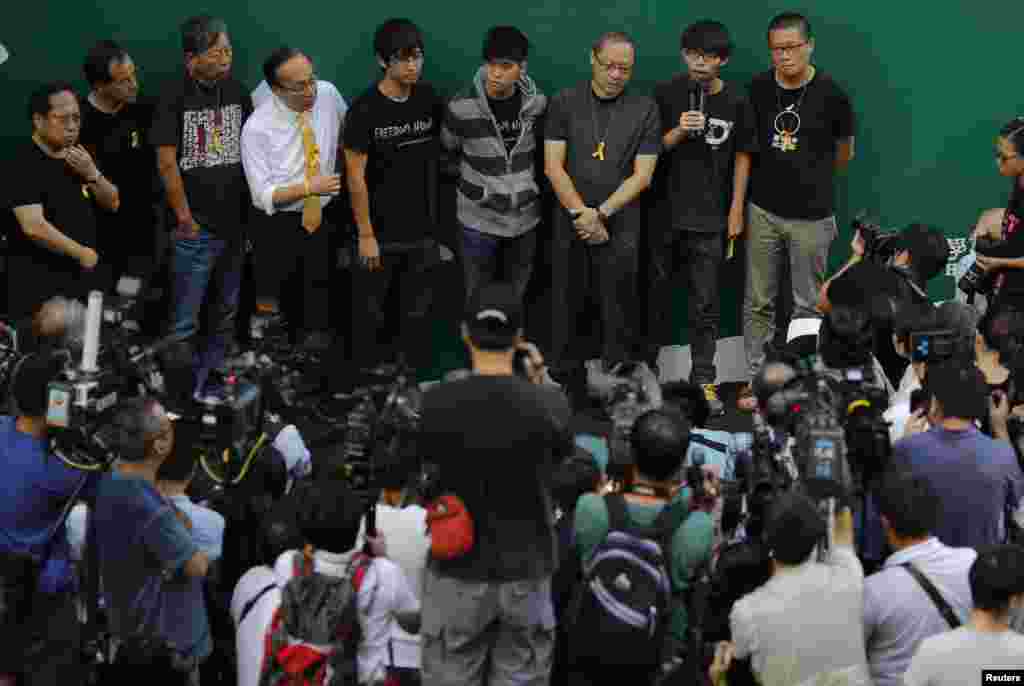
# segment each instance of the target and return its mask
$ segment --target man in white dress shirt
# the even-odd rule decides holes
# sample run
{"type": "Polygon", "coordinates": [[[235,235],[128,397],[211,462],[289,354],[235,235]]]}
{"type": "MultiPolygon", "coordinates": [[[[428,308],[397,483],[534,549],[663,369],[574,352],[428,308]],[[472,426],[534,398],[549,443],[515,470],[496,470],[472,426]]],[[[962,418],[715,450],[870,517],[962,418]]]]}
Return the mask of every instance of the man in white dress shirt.
{"type": "Polygon", "coordinates": [[[328,343],[331,226],[323,210],[341,190],[341,177],[336,172],[338,143],[347,105],[334,85],[316,78],[311,60],[296,48],[283,47],[270,54],[262,68],[269,91],[242,131],[242,158],[254,206],[261,210],[253,234],[255,245],[255,277],[258,318],[283,312],[287,317],[292,338],[314,348],[323,347],[328,343]]]}

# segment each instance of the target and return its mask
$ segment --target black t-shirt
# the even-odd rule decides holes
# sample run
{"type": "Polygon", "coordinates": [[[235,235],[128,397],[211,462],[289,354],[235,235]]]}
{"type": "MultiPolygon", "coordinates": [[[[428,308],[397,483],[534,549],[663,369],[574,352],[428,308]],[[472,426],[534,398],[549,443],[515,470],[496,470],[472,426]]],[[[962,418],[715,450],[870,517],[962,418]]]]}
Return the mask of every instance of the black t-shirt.
{"type": "Polygon", "coordinates": [[[554,572],[556,560],[552,504],[549,489],[550,476],[556,464],[573,451],[569,405],[563,395],[512,376],[472,376],[460,381],[441,384],[424,395],[419,449],[424,459],[439,464],[442,490],[461,497],[473,519],[476,539],[472,551],[460,558],[436,563],[441,574],[476,581],[509,581],[541,578],[554,572]]]}
{"type": "MultiPolygon", "coordinates": [[[[992,257],[1011,258],[1024,257],[1024,188],[1022,188],[1020,179],[1015,178],[1013,186],[1002,224],[1001,240],[992,245],[980,246],[979,253],[992,257]]],[[[997,275],[996,281],[1001,297],[1014,296],[1016,300],[1024,297],[1024,269],[1005,269],[997,275]]]]}
{"type": "Polygon", "coordinates": [[[99,169],[119,190],[120,206],[117,214],[134,214],[136,209],[148,207],[158,195],[155,155],[152,147],[148,141],[148,135],[152,124],[156,103],[142,100],[126,105],[116,113],[106,113],[96,108],[86,97],[82,102],[82,123],[80,142],[88,148],[96,151],[95,160],[99,169]]]}
{"type": "MultiPolygon", "coordinates": [[[[684,139],[663,157],[658,178],[663,211],[671,218],[668,224],[674,230],[717,232],[726,229],[728,212],[732,201],[734,163],[737,152],[756,153],[758,148],[753,111],[745,97],[727,84],[723,84],[722,90],[705,98],[704,110],[708,125],[703,137],[684,139]]],[[[682,114],[690,109],[689,96],[690,78],[684,74],[657,86],[654,96],[659,108],[663,134],[675,128],[682,114]]]]}
{"type": "Polygon", "coordinates": [[[153,147],[176,145],[180,170],[188,203],[195,221],[204,228],[223,237],[237,235],[242,231],[251,201],[241,161],[241,130],[253,108],[248,89],[231,77],[208,89],[187,76],[167,85],[158,103],[150,136],[153,147]]]}
{"type": "Polygon", "coordinates": [[[896,319],[907,306],[928,304],[929,300],[923,286],[914,287],[909,278],[909,273],[898,273],[896,269],[880,265],[870,260],[864,260],[849,268],[830,283],[827,292],[828,301],[835,307],[842,306],[868,312],[872,316],[875,333],[874,353],[892,384],[898,385],[907,363],[906,359],[897,353],[892,340],[896,319]]]}
{"type": "Polygon", "coordinates": [[[430,84],[423,83],[414,86],[407,100],[398,103],[381,93],[376,83],[353,102],[346,117],[344,145],[348,149],[367,154],[366,178],[370,199],[370,217],[377,239],[384,243],[411,242],[432,236],[437,219],[438,170],[440,154],[439,134],[443,113],[443,103],[430,84]]]}
{"type": "Polygon", "coordinates": [[[511,152],[518,141],[521,131],[522,122],[520,117],[522,105],[522,92],[517,88],[511,97],[503,99],[497,99],[487,98],[489,107],[494,117],[500,134],[508,152],[511,152]]]}
{"type": "Polygon", "coordinates": [[[595,97],[590,81],[565,90],[552,99],[549,106],[544,135],[546,140],[563,142],[567,144],[566,170],[584,201],[589,207],[597,207],[616,191],[624,180],[633,174],[635,158],[639,155],[658,155],[661,150],[661,128],[657,105],[651,97],[624,93],[613,99],[605,100],[595,97]],[[603,139],[604,145],[604,161],[593,157],[603,139]]]}
{"type": "Polygon", "coordinates": [[[827,294],[829,302],[834,306],[842,306],[860,310],[885,311],[886,303],[876,302],[879,298],[895,298],[902,299],[906,297],[908,288],[904,283],[903,277],[886,267],[869,260],[862,260],[848,269],[829,284],[827,294]]]}
{"type": "Polygon", "coordinates": [[[836,82],[819,70],[803,89],[783,89],[777,84],[773,70],[756,76],[750,85],[750,99],[755,112],[760,151],[753,164],[751,199],[758,206],[783,218],[817,220],[831,216],[834,211],[834,177],[837,142],[854,136],[855,126],[853,110],[849,98],[836,82]],[[789,144],[776,130],[777,123],[782,131],[795,132],[789,144]]]}
{"type": "Polygon", "coordinates": [[[13,212],[15,208],[41,204],[45,219],[68,237],[84,246],[96,248],[97,231],[91,192],[80,175],[73,171],[63,159],[55,159],[45,154],[33,140],[20,145],[8,162],[2,205],[8,216],[9,253],[10,315],[19,316],[28,313],[32,307],[51,295],[61,294],[73,297],[82,294],[73,287],[75,281],[84,281],[82,268],[77,259],[51,251],[26,237],[13,212]]]}

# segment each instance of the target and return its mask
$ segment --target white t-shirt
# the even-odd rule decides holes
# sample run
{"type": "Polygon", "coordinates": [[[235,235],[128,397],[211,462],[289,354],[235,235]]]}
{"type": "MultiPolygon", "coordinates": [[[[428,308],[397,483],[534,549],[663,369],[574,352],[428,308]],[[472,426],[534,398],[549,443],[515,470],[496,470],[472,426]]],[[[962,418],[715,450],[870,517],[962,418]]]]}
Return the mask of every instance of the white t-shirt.
{"type": "Polygon", "coordinates": [[[269,566],[259,566],[248,570],[238,582],[232,596],[230,611],[236,630],[237,672],[238,686],[258,686],[264,650],[265,633],[281,600],[281,581],[269,566]],[[246,605],[266,588],[272,585],[277,586],[264,593],[253,605],[240,625],[241,615],[246,605]]]}
{"type": "MultiPolygon", "coordinates": [[[[406,575],[415,594],[421,597],[423,572],[430,549],[430,537],[427,531],[425,508],[415,505],[398,508],[383,504],[378,504],[376,510],[377,529],[386,537],[388,558],[396,563],[406,575]]],[[[357,547],[361,549],[365,541],[365,518],[360,526],[357,547]]]]}
{"type": "MultiPolygon", "coordinates": [[[[358,615],[363,635],[357,658],[360,684],[366,684],[383,679],[390,660],[388,646],[392,636],[396,613],[419,612],[420,605],[400,568],[390,560],[377,557],[367,571],[357,596],[358,615]]],[[[256,605],[237,632],[239,686],[254,686],[258,681],[263,657],[264,637],[281,599],[280,591],[269,591],[256,605]]],[[[232,599],[232,616],[237,620],[243,606],[270,582],[264,567],[251,570],[240,580],[232,599]]],[[[314,555],[314,571],[330,576],[343,576],[350,554],[337,554],[317,550],[314,555]]],[[[279,557],[271,574],[280,586],[285,585],[293,573],[293,558],[297,551],[287,551],[279,557]]],[[[394,666],[419,668],[419,663],[409,664],[404,662],[398,645],[394,645],[394,666]]]]}
{"type": "Polygon", "coordinates": [[[803,564],[776,573],[766,584],[735,602],[730,617],[736,659],[750,657],[753,670],[763,684],[787,684],[834,683],[843,683],[847,686],[868,686],[872,683],[867,664],[863,627],[863,570],[851,546],[836,545],[832,550],[829,560],[823,564],[816,562],[813,557],[803,564]]]}
{"type": "Polygon", "coordinates": [[[1012,631],[996,633],[981,633],[968,626],[923,639],[904,677],[904,685],[909,686],[957,686],[982,683],[982,669],[1021,669],[1024,665],[1024,636],[1012,631]]]}
{"type": "MultiPolygon", "coordinates": [[[[423,574],[430,547],[430,539],[426,529],[426,509],[415,504],[400,509],[380,503],[376,508],[377,529],[385,535],[388,556],[403,572],[413,594],[418,600],[422,598],[423,574]]],[[[420,668],[420,636],[405,632],[395,621],[393,625],[392,639],[396,666],[420,668]]],[[[357,549],[361,549],[364,543],[365,519],[359,532],[357,549]]]]}

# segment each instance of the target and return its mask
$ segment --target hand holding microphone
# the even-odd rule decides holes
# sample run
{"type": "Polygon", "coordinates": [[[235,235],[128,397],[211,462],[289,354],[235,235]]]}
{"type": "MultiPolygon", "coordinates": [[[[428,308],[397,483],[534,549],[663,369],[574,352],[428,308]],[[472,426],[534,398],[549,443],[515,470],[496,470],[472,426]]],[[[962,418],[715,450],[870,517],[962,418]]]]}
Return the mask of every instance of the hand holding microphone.
{"type": "Polygon", "coordinates": [[[688,87],[689,109],[680,116],[679,125],[688,139],[695,139],[700,137],[703,133],[707,124],[707,119],[705,113],[705,90],[698,81],[691,81],[688,87]]]}

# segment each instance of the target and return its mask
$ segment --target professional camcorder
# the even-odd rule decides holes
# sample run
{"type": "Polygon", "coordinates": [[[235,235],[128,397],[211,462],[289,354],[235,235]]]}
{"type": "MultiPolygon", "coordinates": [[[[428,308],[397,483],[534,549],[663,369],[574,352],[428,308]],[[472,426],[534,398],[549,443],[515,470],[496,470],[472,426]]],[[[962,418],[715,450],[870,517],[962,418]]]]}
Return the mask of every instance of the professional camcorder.
{"type": "Polygon", "coordinates": [[[599,385],[595,383],[593,373],[589,383],[592,393],[597,395],[613,425],[609,441],[609,453],[608,476],[612,481],[624,483],[629,473],[628,467],[633,463],[630,435],[635,422],[642,414],[662,406],[661,389],[654,374],[645,363],[623,363],[611,374],[601,376],[599,385]]]}
{"type": "Polygon", "coordinates": [[[780,362],[768,364],[759,377],[758,394],[764,417],[772,432],[760,425],[755,433],[753,461],[755,473],[770,475],[773,481],[784,489],[800,484],[812,497],[823,498],[863,491],[868,481],[886,468],[891,453],[887,424],[882,416],[888,404],[886,393],[873,385],[874,371],[871,365],[827,372],[817,355],[795,368],[780,362]],[[773,441],[764,438],[769,433],[777,435],[773,441]]]}
{"type": "Polygon", "coordinates": [[[852,223],[853,232],[859,232],[864,243],[864,258],[884,263],[894,256],[898,244],[897,239],[900,232],[893,230],[883,230],[876,221],[868,219],[865,212],[860,212],[852,223]]]}

